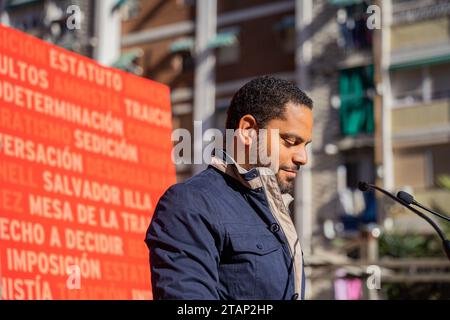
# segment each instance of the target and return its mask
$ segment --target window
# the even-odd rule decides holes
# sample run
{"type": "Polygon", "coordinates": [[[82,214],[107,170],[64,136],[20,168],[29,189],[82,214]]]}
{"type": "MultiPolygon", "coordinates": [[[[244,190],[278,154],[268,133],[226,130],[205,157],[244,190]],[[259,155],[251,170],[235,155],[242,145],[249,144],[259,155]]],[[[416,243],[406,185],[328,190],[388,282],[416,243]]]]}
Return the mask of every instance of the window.
{"type": "Polygon", "coordinates": [[[430,163],[429,158],[430,154],[426,152],[427,151],[421,148],[420,149],[402,150],[395,152],[394,169],[396,186],[401,187],[411,187],[417,189],[423,189],[429,187],[429,183],[428,178],[431,174],[429,165],[430,163]]]}
{"type": "Polygon", "coordinates": [[[173,69],[174,70],[179,73],[181,73],[188,72],[193,70],[195,66],[195,62],[193,57],[192,56],[191,52],[187,51],[179,51],[181,52],[174,53],[172,58],[171,65],[173,69]]]}
{"type": "Polygon", "coordinates": [[[232,27],[230,28],[222,29],[217,34],[212,44],[212,46],[217,48],[217,65],[227,65],[235,63],[239,61],[240,55],[240,49],[239,36],[240,30],[236,27],[232,27]]]}
{"type": "Polygon", "coordinates": [[[367,26],[367,22],[368,14],[366,13],[367,9],[367,5],[364,3],[340,8],[337,12],[336,19],[338,26],[339,34],[338,45],[347,51],[366,49],[372,48],[372,31],[367,26]]]}
{"type": "Polygon", "coordinates": [[[438,65],[424,66],[408,69],[403,69],[392,71],[392,86],[393,98],[397,106],[398,105],[407,105],[445,98],[450,98],[450,88],[448,84],[448,76],[450,73],[450,64],[440,64],[438,65]]]}
{"type": "Polygon", "coordinates": [[[226,65],[235,63],[239,61],[240,53],[240,47],[238,42],[230,46],[222,47],[218,49],[217,50],[217,61],[219,65],[226,65]]]}
{"type": "Polygon", "coordinates": [[[420,190],[435,187],[439,187],[439,179],[443,176],[450,175],[450,164],[448,160],[448,155],[450,151],[450,144],[441,144],[433,146],[416,148],[404,150],[399,150],[395,152],[394,170],[395,174],[395,182],[398,187],[409,187],[420,190]]]}
{"type": "Polygon", "coordinates": [[[450,97],[450,87],[449,82],[450,68],[450,64],[444,64],[431,66],[430,65],[429,72],[431,80],[432,90],[432,99],[446,98],[450,97]]]}
{"type": "Polygon", "coordinates": [[[416,101],[422,100],[422,69],[407,69],[405,70],[394,71],[391,78],[392,82],[392,87],[393,97],[395,101],[402,103],[412,103],[416,101]]]}
{"type": "Polygon", "coordinates": [[[450,163],[448,160],[448,156],[450,153],[450,144],[434,146],[432,150],[432,161],[434,185],[439,187],[439,180],[444,176],[450,176],[450,163]]]}
{"type": "Polygon", "coordinates": [[[290,15],[283,18],[276,24],[274,28],[279,34],[283,51],[287,53],[293,53],[295,50],[296,40],[295,19],[295,15],[290,15]]]}
{"type": "Polygon", "coordinates": [[[194,40],[191,36],[186,38],[181,38],[176,40],[169,45],[169,50],[172,54],[172,59],[171,63],[174,70],[178,72],[185,72],[194,70],[195,63],[194,58],[192,53],[194,49],[194,40]]]}
{"type": "Polygon", "coordinates": [[[343,219],[344,225],[348,222],[355,220],[364,223],[374,222],[377,220],[376,211],[376,204],[375,195],[372,191],[363,193],[359,189],[357,184],[361,181],[365,181],[369,183],[374,183],[375,179],[373,158],[374,159],[373,149],[358,149],[360,150],[344,153],[344,165],[339,166],[337,170],[338,193],[340,202],[342,206],[342,212],[346,218],[343,219]]]}

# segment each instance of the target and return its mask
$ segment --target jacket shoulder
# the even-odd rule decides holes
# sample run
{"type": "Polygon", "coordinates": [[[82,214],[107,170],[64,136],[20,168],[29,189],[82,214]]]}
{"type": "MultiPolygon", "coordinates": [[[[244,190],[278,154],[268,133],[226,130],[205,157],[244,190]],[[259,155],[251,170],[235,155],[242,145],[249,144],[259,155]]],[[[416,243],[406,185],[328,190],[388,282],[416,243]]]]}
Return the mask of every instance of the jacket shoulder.
{"type": "Polygon", "coordinates": [[[213,168],[209,168],[183,182],[175,184],[168,188],[159,200],[158,207],[162,204],[170,205],[172,207],[181,207],[185,209],[195,208],[197,212],[200,209],[206,209],[206,207],[210,207],[214,196],[217,185],[223,185],[223,177],[213,168]]]}

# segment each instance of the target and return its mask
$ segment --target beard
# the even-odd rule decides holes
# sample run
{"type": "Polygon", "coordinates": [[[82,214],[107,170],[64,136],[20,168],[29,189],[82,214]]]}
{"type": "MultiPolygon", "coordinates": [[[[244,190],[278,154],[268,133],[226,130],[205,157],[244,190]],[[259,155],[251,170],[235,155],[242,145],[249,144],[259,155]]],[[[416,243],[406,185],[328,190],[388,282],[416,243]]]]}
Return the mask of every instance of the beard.
{"type": "MultiPolygon", "coordinates": [[[[290,194],[293,198],[295,194],[295,178],[283,179],[280,175],[280,173],[281,169],[279,169],[277,173],[275,175],[277,182],[278,185],[282,194],[290,194]]],[[[264,164],[258,164],[252,167],[266,167],[266,168],[270,167],[270,165],[264,164]]]]}
{"type": "Polygon", "coordinates": [[[295,179],[282,180],[279,174],[280,171],[278,171],[278,172],[276,175],[277,182],[281,192],[283,194],[287,193],[294,197],[295,191],[295,179]]]}
{"type": "MultiPolygon", "coordinates": [[[[257,147],[257,164],[253,167],[262,167],[271,168],[274,173],[279,187],[282,194],[288,193],[294,198],[295,190],[295,178],[282,179],[280,173],[282,169],[293,170],[299,171],[300,168],[296,166],[295,167],[289,166],[280,165],[277,163],[272,163],[272,161],[269,163],[262,163],[259,158],[260,152],[266,152],[266,149],[263,144],[259,143],[257,147]]],[[[272,156],[271,160],[274,160],[272,156]]]]}

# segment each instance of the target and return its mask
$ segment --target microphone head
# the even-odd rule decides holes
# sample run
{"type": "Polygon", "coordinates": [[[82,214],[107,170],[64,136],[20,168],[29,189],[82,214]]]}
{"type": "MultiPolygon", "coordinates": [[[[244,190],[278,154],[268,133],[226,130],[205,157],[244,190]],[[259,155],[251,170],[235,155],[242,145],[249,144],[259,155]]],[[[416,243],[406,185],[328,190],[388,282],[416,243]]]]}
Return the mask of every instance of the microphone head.
{"type": "Polygon", "coordinates": [[[365,192],[369,190],[370,189],[370,185],[369,187],[368,183],[361,181],[358,184],[359,191],[360,190],[363,192],[365,192]]]}
{"type": "Polygon", "coordinates": [[[404,191],[400,191],[397,193],[397,197],[401,200],[405,202],[409,205],[415,202],[414,197],[410,194],[404,191]]]}

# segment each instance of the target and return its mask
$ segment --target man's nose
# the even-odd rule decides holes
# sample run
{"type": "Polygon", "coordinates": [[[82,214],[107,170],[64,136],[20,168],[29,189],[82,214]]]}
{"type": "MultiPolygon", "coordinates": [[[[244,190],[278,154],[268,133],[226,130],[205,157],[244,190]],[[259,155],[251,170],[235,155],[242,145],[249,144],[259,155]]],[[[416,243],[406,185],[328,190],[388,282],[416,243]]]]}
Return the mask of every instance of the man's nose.
{"type": "Polygon", "coordinates": [[[306,165],[308,160],[307,151],[305,147],[302,147],[302,148],[296,151],[293,156],[293,162],[297,165],[299,166],[306,165]]]}

